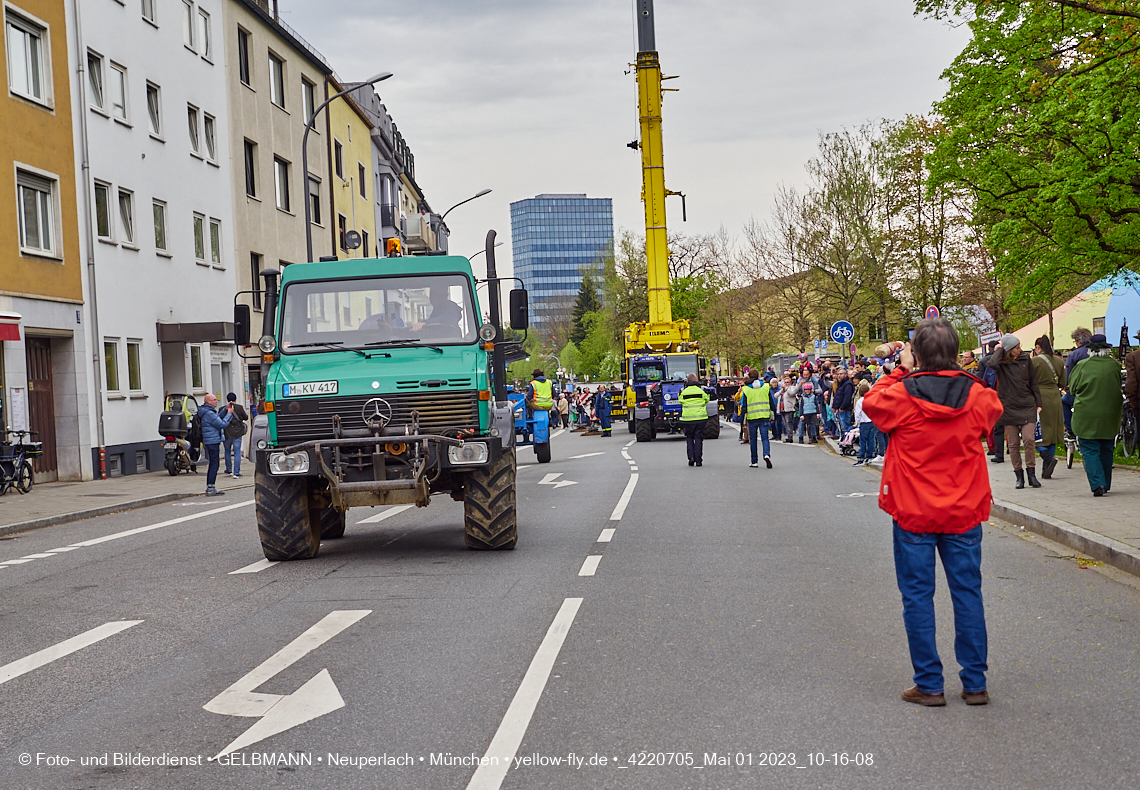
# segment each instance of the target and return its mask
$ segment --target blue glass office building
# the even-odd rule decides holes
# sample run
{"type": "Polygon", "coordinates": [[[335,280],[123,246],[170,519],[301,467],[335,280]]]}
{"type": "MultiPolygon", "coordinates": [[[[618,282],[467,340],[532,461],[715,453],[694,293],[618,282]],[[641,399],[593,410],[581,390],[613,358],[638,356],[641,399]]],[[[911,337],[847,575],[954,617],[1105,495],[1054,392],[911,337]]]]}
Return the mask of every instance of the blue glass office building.
{"type": "Polygon", "coordinates": [[[583,194],[543,194],[511,204],[511,218],[514,274],[522,280],[529,293],[531,324],[541,329],[556,311],[574,303],[584,275],[588,272],[601,273],[603,257],[613,243],[612,201],[608,198],[589,198],[583,194]]]}

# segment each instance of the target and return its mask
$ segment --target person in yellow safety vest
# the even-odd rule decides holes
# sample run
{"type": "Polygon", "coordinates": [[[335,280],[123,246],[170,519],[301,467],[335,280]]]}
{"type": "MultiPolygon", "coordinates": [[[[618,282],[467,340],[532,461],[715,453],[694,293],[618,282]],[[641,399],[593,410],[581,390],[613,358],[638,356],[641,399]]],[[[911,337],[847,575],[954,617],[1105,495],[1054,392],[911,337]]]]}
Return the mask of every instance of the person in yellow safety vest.
{"type": "Polygon", "coordinates": [[[699,384],[699,378],[694,374],[689,374],[686,380],[686,385],[679,396],[682,407],[681,421],[686,440],[686,446],[689,466],[702,466],[703,458],[703,445],[707,416],[706,404],[710,401],[710,395],[699,384]]]}
{"type": "Polygon", "coordinates": [[[545,378],[542,370],[537,368],[533,370],[534,379],[530,382],[526,394],[526,402],[532,413],[539,411],[550,411],[554,404],[553,395],[553,383],[545,378]]]}
{"type": "Polygon", "coordinates": [[[767,468],[772,468],[768,428],[772,414],[771,405],[771,391],[768,383],[759,379],[757,371],[752,371],[747,385],[742,388],[742,407],[748,428],[751,457],[750,468],[758,468],[757,433],[762,437],[763,455],[767,468]]]}

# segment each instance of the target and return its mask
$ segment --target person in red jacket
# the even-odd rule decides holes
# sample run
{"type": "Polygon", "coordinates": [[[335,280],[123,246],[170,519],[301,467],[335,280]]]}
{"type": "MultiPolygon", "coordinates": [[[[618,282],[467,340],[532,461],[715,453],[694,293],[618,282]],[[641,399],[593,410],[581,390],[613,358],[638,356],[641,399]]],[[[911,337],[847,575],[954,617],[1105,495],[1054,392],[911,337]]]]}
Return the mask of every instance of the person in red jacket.
{"type": "Polygon", "coordinates": [[[962,697],[969,705],[986,704],[987,636],[981,588],[981,523],[989,517],[992,497],[986,459],[979,437],[991,427],[1004,410],[996,393],[956,365],[960,341],[954,327],[942,317],[919,322],[912,341],[900,354],[899,365],[863,398],[863,409],[879,429],[891,434],[881,480],[879,507],[894,518],[894,557],[914,675],[914,686],[901,694],[905,701],[932,707],[946,705],[942,667],[936,644],[934,599],[935,583],[935,551],[941,558],[953,602],[956,635],[955,648],[963,688],[962,697]]]}

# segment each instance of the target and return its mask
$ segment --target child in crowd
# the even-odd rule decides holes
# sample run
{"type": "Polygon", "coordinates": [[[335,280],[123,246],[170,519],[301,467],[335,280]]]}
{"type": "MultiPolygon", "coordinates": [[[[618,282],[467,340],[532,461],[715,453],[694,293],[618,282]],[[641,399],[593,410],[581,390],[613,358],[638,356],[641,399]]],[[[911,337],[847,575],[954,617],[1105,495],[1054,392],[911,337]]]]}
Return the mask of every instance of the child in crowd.
{"type": "Polygon", "coordinates": [[[853,466],[867,465],[871,463],[876,451],[877,439],[877,429],[863,410],[862,403],[864,396],[870,391],[871,385],[866,381],[860,381],[857,389],[854,410],[855,425],[859,430],[859,449],[857,459],[853,466]]]}

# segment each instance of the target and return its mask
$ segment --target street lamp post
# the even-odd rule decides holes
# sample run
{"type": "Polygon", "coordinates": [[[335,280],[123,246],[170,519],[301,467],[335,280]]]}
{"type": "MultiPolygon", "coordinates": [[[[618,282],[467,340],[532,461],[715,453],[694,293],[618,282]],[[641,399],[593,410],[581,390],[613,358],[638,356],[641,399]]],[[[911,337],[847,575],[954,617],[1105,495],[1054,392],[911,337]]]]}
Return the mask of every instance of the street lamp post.
{"type": "Polygon", "coordinates": [[[493,190],[489,189],[484,189],[472,196],[456,204],[451,207],[441,215],[440,220],[441,223],[453,209],[466,203],[488,194],[493,190]]]}
{"type": "Polygon", "coordinates": [[[304,183],[303,190],[305,209],[305,222],[307,253],[307,261],[313,262],[313,253],[311,235],[311,207],[308,183],[309,175],[307,164],[307,139],[310,131],[314,128],[313,124],[317,115],[334,100],[362,87],[373,85],[394,76],[389,72],[383,72],[351,88],[343,90],[327,99],[313,111],[312,115],[306,122],[306,126],[302,141],[302,159],[304,183]]]}

